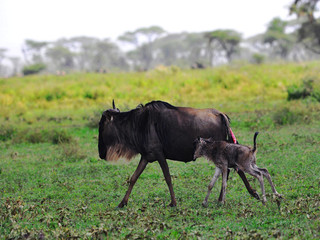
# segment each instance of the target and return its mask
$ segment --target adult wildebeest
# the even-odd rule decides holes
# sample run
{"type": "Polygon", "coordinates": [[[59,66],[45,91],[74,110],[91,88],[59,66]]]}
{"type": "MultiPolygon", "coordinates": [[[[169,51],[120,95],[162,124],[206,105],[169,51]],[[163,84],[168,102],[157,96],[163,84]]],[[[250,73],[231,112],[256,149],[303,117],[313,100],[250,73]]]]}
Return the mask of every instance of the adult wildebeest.
{"type": "Polygon", "coordinates": [[[276,196],[281,198],[281,194],[277,192],[271,178],[270,174],[266,168],[259,168],[256,164],[256,154],[257,150],[256,143],[256,139],[258,132],[254,133],[254,144],[253,148],[246,146],[238,144],[229,143],[225,141],[217,141],[211,138],[209,139],[204,139],[200,137],[195,141],[195,146],[194,159],[204,156],[210,161],[214,163],[216,167],[216,171],[208,187],[208,192],[206,197],[202,204],[203,206],[207,206],[209,196],[214,185],[220,174],[222,173],[222,198],[221,200],[224,204],[226,191],[227,184],[227,180],[228,168],[233,168],[237,171],[241,170],[255,177],[259,180],[262,194],[262,202],[264,205],[266,201],[265,190],[263,180],[263,175],[267,178],[271,186],[273,192],[276,196]]]}
{"type": "MultiPolygon", "coordinates": [[[[113,101],[113,109],[106,110],[102,115],[99,125],[99,141],[98,146],[100,159],[109,160],[116,160],[121,157],[130,159],[136,155],[141,153],[141,159],[137,168],[130,180],[129,188],[123,199],[118,206],[120,208],[127,205],[128,199],[134,185],[138,178],[149,162],[158,161],[160,165],[170,192],[171,198],[170,206],[176,206],[176,202],[168,166],[166,159],[187,162],[192,161],[194,149],[193,143],[196,138],[200,136],[206,138],[213,137],[218,140],[232,141],[231,136],[228,117],[224,114],[214,109],[196,109],[184,107],[176,107],[161,101],[153,101],[143,106],[141,105],[135,109],[127,112],[121,112],[115,106],[113,101]]],[[[259,198],[255,190],[251,188],[243,172],[238,172],[245,184],[250,194],[255,197],[259,198]]]]}

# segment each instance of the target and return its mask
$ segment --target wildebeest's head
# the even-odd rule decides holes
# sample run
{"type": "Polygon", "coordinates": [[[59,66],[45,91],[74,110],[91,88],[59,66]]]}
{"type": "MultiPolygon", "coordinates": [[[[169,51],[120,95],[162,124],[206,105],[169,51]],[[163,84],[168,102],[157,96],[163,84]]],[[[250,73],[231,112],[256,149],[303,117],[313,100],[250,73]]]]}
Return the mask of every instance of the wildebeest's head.
{"type": "Polygon", "coordinates": [[[99,124],[99,134],[98,145],[99,155],[101,159],[110,160],[116,160],[120,157],[123,157],[129,159],[138,153],[131,150],[126,143],[127,139],[123,139],[123,134],[120,133],[121,129],[117,120],[117,116],[120,114],[120,110],[116,107],[113,100],[113,108],[107,110],[103,112],[99,124]]]}
{"type": "Polygon", "coordinates": [[[103,112],[99,123],[99,140],[98,145],[99,155],[101,159],[106,159],[107,147],[107,146],[111,145],[116,142],[117,130],[114,126],[113,122],[114,116],[120,113],[120,110],[115,107],[114,99],[112,103],[113,106],[114,107],[103,112]]]}
{"type": "Polygon", "coordinates": [[[194,161],[198,158],[204,156],[205,156],[205,154],[204,150],[207,149],[207,145],[214,142],[212,138],[206,139],[199,137],[194,141],[194,155],[193,157],[194,161]]]}

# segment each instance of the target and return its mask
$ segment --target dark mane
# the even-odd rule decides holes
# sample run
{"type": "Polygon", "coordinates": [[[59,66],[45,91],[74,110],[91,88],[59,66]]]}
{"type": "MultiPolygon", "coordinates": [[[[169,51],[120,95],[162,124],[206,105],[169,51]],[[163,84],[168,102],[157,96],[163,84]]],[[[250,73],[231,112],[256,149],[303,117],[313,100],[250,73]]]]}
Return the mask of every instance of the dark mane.
{"type": "Polygon", "coordinates": [[[152,107],[159,110],[167,108],[168,109],[176,109],[178,108],[166,102],[162,101],[152,101],[148,103],[144,106],[147,107],[152,107]]]}
{"type": "Polygon", "coordinates": [[[147,118],[149,118],[155,114],[154,110],[173,109],[177,110],[176,109],[178,108],[166,102],[160,101],[152,101],[144,105],[143,104],[139,104],[135,109],[130,110],[126,112],[120,112],[117,116],[117,120],[123,123],[124,124],[129,122],[130,123],[134,126],[139,125],[137,126],[145,127],[148,120],[147,118]]]}

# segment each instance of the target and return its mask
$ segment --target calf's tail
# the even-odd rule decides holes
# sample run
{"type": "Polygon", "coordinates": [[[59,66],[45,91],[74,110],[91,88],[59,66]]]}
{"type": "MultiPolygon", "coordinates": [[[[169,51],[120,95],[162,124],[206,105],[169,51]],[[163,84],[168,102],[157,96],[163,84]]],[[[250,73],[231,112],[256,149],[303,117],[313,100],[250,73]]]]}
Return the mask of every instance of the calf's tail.
{"type": "Polygon", "coordinates": [[[255,132],[253,140],[254,144],[253,151],[252,149],[253,153],[255,153],[257,149],[256,144],[256,139],[259,133],[260,132],[255,132]]]}

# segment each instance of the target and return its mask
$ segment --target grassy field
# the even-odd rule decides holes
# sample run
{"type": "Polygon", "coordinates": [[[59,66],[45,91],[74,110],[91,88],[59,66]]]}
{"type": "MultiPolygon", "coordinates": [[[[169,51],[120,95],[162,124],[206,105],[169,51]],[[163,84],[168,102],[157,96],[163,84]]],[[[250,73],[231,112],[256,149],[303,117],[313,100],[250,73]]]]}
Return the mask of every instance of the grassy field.
{"type": "MultiPolygon", "coordinates": [[[[225,66],[213,69],[191,71],[161,67],[145,73],[74,74],[63,76],[35,76],[18,78],[0,79],[0,235],[1,239],[67,238],[94,239],[201,239],[216,238],[239,239],[264,239],[277,238],[320,239],[320,104],[316,97],[320,91],[319,81],[320,63],[316,62],[299,64],[249,65],[225,66]],[[265,180],[268,201],[266,207],[247,193],[240,178],[232,170],[228,183],[226,204],[222,206],[217,203],[221,180],[216,185],[211,195],[208,208],[203,208],[201,204],[206,194],[208,184],[214,172],[214,166],[203,159],[186,164],[168,160],[177,201],[177,208],[166,207],[170,201],[170,195],[159,165],[155,163],[149,164],[135,186],[126,209],[115,209],[128,187],[128,181],[137,166],[139,157],[128,163],[124,161],[115,163],[99,160],[97,150],[97,122],[102,111],[110,107],[113,97],[121,110],[127,110],[147,101],[159,99],[181,106],[212,107],[228,113],[232,121],[232,128],[241,144],[252,145],[253,132],[259,131],[257,161],[259,166],[268,168],[277,189],[285,197],[280,201],[272,196],[270,187],[265,180]],[[288,102],[289,88],[300,89],[306,79],[312,79],[312,96],[288,102]]],[[[259,184],[252,177],[247,178],[260,194],[259,184]]]]}

